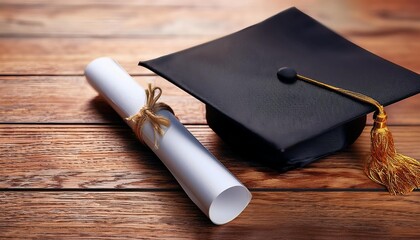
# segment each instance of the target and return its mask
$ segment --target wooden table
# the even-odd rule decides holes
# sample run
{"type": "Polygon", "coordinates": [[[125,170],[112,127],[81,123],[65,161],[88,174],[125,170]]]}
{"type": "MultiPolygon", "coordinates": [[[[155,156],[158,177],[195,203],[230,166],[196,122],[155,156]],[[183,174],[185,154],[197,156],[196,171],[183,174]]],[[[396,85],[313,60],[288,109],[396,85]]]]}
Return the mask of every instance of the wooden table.
{"type": "MultiPolygon", "coordinates": [[[[241,29],[294,5],[357,44],[379,55],[416,72],[420,72],[420,2],[415,0],[383,1],[333,1],[270,1],[266,0],[226,1],[161,0],[157,1],[104,1],[94,0],[48,1],[0,0],[0,238],[37,238],[42,239],[83,238],[241,239],[398,238],[420,239],[420,192],[416,191],[408,196],[391,196],[381,187],[371,182],[362,172],[362,162],[369,150],[369,125],[353,146],[301,169],[281,174],[255,161],[251,162],[242,158],[218,138],[206,124],[203,104],[169,83],[137,65],[138,61],[149,59],[189,47],[241,29]],[[143,85],[148,81],[154,81],[165,90],[163,100],[172,106],[183,123],[213,154],[251,190],[254,198],[247,209],[235,220],[224,226],[214,226],[188,198],[159,160],[147,149],[138,142],[132,133],[105,102],[91,89],[84,79],[83,70],[87,63],[99,56],[112,56],[143,85]]],[[[391,126],[399,151],[420,160],[420,95],[388,107],[391,126]]]]}

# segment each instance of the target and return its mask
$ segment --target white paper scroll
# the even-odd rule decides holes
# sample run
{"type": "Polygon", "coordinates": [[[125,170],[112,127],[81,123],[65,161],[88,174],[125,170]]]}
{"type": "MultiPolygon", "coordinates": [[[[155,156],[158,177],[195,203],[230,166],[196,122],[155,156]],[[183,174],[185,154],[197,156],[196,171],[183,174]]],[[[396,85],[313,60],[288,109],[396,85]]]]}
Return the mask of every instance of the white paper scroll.
{"type": "MultiPolygon", "coordinates": [[[[205,148],[201,144],[170,112],[163,110],[157,114],[167,117],[171,122],[164,135],[158,140],[159,148],[154,150],[154,134],[150,124],[146,123],[142,130],[142,134],[145,142],[149,146],[165,165],[173,175],[190,198],[210,219],[214,224],[224,224],[234,219],[246,208],[252,197],[247,188],[240,182],[205,148]]],[[[85,75],[88,81],[106,100],[120,116],[124,119],[135,114],[145,105],[145,90],[118,64],[110,58],[97,58],[85,68],[85,75]]],[[[127,122],[133,129],[133,122],[127,122]]]]}

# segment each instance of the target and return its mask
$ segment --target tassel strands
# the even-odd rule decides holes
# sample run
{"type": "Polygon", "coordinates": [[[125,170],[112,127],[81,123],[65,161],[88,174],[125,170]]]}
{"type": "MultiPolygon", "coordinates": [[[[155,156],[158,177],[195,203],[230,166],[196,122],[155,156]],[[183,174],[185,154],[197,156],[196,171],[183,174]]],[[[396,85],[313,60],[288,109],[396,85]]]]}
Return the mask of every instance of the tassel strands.
{"type": "Polygon", "coordinates": [[[364,170],[367,176],[373,181],[386,186],[390,193],[394,195],[401,194],[407,194],[415,189],[420,187],[420,163],[415,159],[396,152],[392,135],[386,124],[387,116],[382,106],[374,116],[374,124],[371,133],[371,153],[366,161],[364,170]]]}

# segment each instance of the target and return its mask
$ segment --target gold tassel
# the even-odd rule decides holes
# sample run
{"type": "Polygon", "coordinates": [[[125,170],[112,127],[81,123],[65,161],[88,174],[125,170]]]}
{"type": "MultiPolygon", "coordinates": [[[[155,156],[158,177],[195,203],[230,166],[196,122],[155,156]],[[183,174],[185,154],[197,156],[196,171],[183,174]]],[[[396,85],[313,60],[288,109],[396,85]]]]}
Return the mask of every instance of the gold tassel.
{"type": "Polygon", "coordinates": [[[125,119],[128,121],[132,121],[135,125],[134,126],[134,130],[138,138],[143,142],[144,142],[142,135],[142,129],[147,120],[151,125],[154,132],[154,148],[157,149],[159,148],[158,143],[158,136],[163,136],[165,132],[162,126],[169,127],[171,122],[166,117],[155,114],[161,110],[166,110],[174,114],[172,108],[165,103],[157,102],[160,97],[162,93],[162,89],[158,87],[154,87],[152,88],[151,84],[148,84],[148,88],[149,89],[145,90],[146,94],[146,103],[144,107],[140,109],[137,113],[125,119]]]}
{"type": "Polygon", "coordinates": [[[407,194],[417,188],[420,188],[420,163],[415,159],[403,155],[396,152],[392,135],[387,127],[386,122],[387,116],[382,105],[374,99],[368,96],[355,92],[329,85],[307,77],[297,74],[292,68],[280,68],[277,74],[280,80],[291,83],[299,79],[304,81],[342,94],[349,97],[368,104],[374,105],[377,109],[374,116],[374,124],[371,133],[371,153],[365,163],[364,172],[370,179],[377,183],[384,185],[392,195],[407,194]]]}
{"type": "Polygon", "coordinates": [[[393,137],[386,124],[387,116],[382,106],[374,116],[374,124],[371,133],[371,153],[366,162],[364,171],[369,178],[374,181],[387,187],[390,193],[394,195],[403,194],[408,194],[416,188],[420,188],[420,163],[416,160],[410,157],[397,153],[394,144],[393,137]]]}

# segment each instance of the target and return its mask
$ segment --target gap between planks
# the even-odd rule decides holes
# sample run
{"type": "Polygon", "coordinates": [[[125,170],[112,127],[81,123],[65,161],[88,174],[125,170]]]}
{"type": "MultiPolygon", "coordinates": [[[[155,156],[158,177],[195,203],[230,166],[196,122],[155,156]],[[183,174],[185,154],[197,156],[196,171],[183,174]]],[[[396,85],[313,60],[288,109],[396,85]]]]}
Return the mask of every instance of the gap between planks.
{"type": "MultiPolygon", "coordinates": [[[[106,189],[111,188],[150,189],[148,188],[167,189],[179,188],[176,182],[161,162],[154,156],[152,152],[139,143],[129,128],[124,126],[75,126],[69,125],[45,126],[11,124],[13,125],[0,125],[0,188],[68,188],[72,189],[81,188],[106,189]]],[[[260,159],[250,159],[242,156],[221,141],[219,137],[207,126],[202,125],[186,126],[189,131],[235,175],[248,187],[252,189],[316,189],[320,188],[337,189],[384,189],[370,180],[363,173],[363,160],[369,152],[369,129],[366,129],[356,142],[351,147],[315,162],[301,169],[297,169],[286,173],[280,173],[264,164],[260,159]]],[[[420,155],[416,144],[420,138],[420,126],[413,126],[401,127],[393,126],[393,133],[398,150],[409,156],[419,159],[420,155]]]]}
{"type": "Polygon", "coordinates": [[[418,220],[419,212],[419,191],[404,197],[395,197],[383,192],[254,192],[252,201],[240,216],[228,224],[221,226],[214,226],[183,193],[167,192],[137,193],[80,192],[0,192],[0,230],[0,237],[20,237],[27,238],[29,233],[32,238],[61,238],[65,237],[82,238],[122,238],[201,239],[210,237],[212,239],[268,239],[284,237],[288,239],[380,239],[397,238],[418,239],[420,224],[418,220]]]}
{"type": "MultiPolygon", "coordinates": [[[[106,193],[108,192],[112,193],[113,192],[117,193],[130,192],[183,192],[182,188],[0,188],[0,192],[102,192],[106,193]]],[[[293,192],[327,192],[381,192],[388,193],[387,189],[371,188],[358,189],[344,188],[248,188],[249,191],[254,192],[293,192]]],[[[416,192],[420,192],[420,189],[413,190],[413,194],[416,192]]]]}

